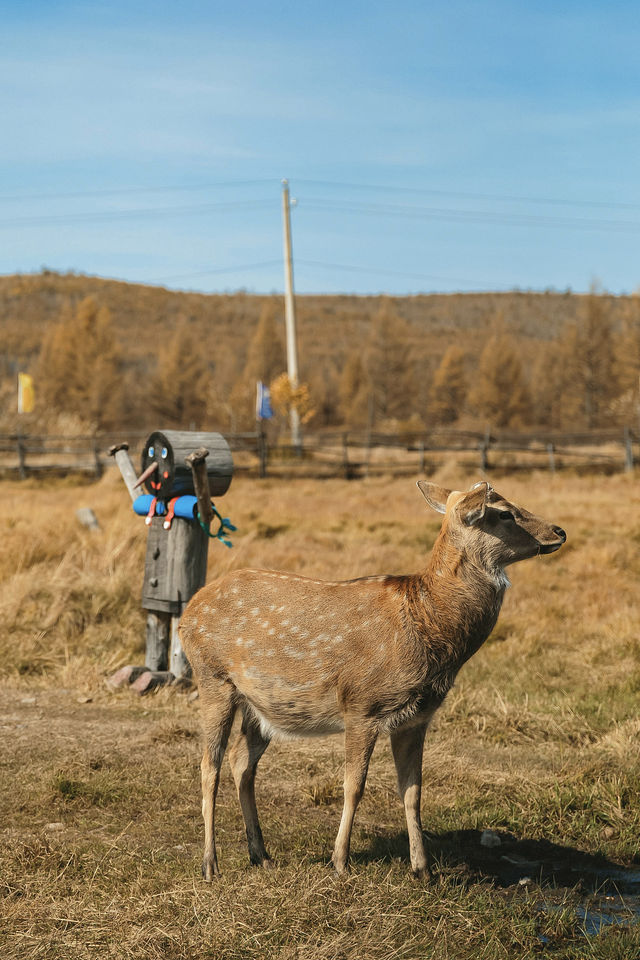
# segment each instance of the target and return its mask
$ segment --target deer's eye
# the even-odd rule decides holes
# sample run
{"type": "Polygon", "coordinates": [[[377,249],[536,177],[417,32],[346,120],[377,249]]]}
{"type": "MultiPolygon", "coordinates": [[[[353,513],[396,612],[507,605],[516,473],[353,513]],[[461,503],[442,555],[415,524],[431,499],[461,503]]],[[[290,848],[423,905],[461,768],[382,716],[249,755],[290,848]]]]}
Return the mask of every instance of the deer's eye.
{"type": "Polygon", "coordinates": [[[499,516],[500,520],[504,522],[515,522],[515,518],[513,514],[509,511],[500,511],[499,516]]]}

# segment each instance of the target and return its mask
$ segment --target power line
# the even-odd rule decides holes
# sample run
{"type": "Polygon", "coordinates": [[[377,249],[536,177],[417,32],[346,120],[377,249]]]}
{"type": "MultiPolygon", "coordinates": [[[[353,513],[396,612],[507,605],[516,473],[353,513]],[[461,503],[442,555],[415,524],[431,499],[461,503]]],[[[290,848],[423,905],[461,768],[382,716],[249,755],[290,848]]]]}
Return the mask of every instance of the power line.
{"type": "MultiPolygon", "coordinates": [[[[345,264],[303,259],[296,257],[296,265],[314,268],[337,270],[342,272],[372,274],[410,279],[462,284],[466,286],[475,286],[480,287],[489,286],[493,289],[500,287],[507,289],[513,289],[511,285],[497,284],[489,284],[485,281],[472,280],[465,278],[391,270],[384,268],[345,264]]],[[[192,273],[151,279],[144,282],[151,284],[160,284],[209,276],[236,273],[246,270],[269,268],[282,265],[282,259],[274,259],[219,268],[213,268],[192,273]]]]}
{"type": "Polygon", "coordinates": [[[511,202],[549,205],[580,206],[604,208],[640,209],[640,203],[636,203],[620,201],[610,201],[552,198],[533,196],[504,195],[488,193],[480,193],[444,190],[433,188],[407,187],[396,185],[368,184],[314,179],[296,178],[295,182],[313,185],[343,188],[358,190],[371,190],[380,192],[440,196],[470,200],[478,200],[496,202],[511,202]]]}
{"type": "Polygon", "coordinates": [[[21,202],[35,200],[56,200],[73,199],[89,197],[101,197],[169,192],[191,192],[201,190],[270,184],[274,185],[279,182],[275,177],[258,179],[219,181],[203,184],[187,184],[146,187],[133,187],[111,188],[81,191],[35,194],[8,194],[0,195],[0,202],[15,201],[21,202]]]}
{"type": "Polygon", "coordinates": [[[489,284],[485,281],[479,281],[460,278],[391,270],[383,268],[349,265],[302,259],[296,257],[296,265],[317,267],[348,272],[374,274],[384,276],[393,276],[401,278],[462,284],[466,286],[489,286],[493,289],[503,285],[507,289],[513,289],[512,286],[501,284],[489,284]]]}
{"type": "Polygon", "coordinates": [[[282,265],[282,259],[274,259],[272,260],[241,264],[233,267],[213,268],[206,270],[192,273],[152,279],[144,282],[148,284],[159,284],[168,283],[181,280],[185,280],[214,275],[234,273],[252,269],[259,269],[282,265]]]}
{"type": "Polygon", "coordinates": [[[629,230],[633,232],[640,230],[640,222],[625,220],[555,217],[542,216],[533,214],[502,214],[491,211],[470,211],[451,208],[424,207],[420,208],[400,205],[353,201],[348,200],[338,201],[311,198],[297,202],[299,208],[313,212],[342,211],[371,216],[387,216],[411,220],[436,219],[454,222],[488,224],[507,226],[544,227],[556,227],[566,229],[587,229],[625,231],[629,230]]]}
{"type": "Polygon", "coordinates": [[[242,208],[246,209],[272,207],[272,201],[239,200],[213,202],[181,207],[172,206],[168,207],[134,208],[125,210],[53,215],[33,217],[20,217],[9,219],[0,219],[0,228],[7,227],[24,227],[86,223],[132,219],[152,219],[164,217],[185,216],[210,212],[242,208]]]}
{"type": "MultiPolygon", "coordinates": [[[[360,215],[393,217],[411,220],[443,220],[451,222],[486,224],[505,226],[546,227],[565,229],[620,231],[637,232],[640,228],[640,222],[628,220],[553,217],[530,214],[511,214],[488,211],[471,211],[452,208],[425,207],[346,200],[336,201],[312,197],[298,202],[298,207],[311,212],[347,212],[360,215]]],[[[139,220],[198,215],[214,211],[267,208],[273,207],[273,201],[267,200],[252,200],[216,201],[194,205],[133,208],[123,210],[19,217],[0,219],[0,228],[53,226],[78,223],[93,223],[126,220],[139,220]]]]}
{"type": "MultiPolygon", "coordinates": [[[[506,203],[529,203],[533,204],[599,208],[640,209],[640,203],[537,196],[458,191],[393,184],[378,184],[306,178],[295,178],[296,183],[334,188],[411,195],[451,197],[457,199],[506,203]]],[[[280,181],[276,177],[239,180],[224,180],[198,184],[171,184],[152,186],[125,187],[63,192],[54,192],[34,194],[0,194],[0,202],[24,202],[34,200],[58,200],[169,192],[194,192],[212,189],[242,187],[270,184],[275,186],[280,181]]]]}

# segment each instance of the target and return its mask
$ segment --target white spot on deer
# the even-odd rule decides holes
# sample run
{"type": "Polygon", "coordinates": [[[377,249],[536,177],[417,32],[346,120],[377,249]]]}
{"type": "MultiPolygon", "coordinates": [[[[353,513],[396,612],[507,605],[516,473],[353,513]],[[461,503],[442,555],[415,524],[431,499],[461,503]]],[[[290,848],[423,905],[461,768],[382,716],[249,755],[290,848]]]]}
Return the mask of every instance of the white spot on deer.
{"type": "Polygon", "coordinates": [[[281,625],[284,627],[288,626],[290,622],[288,619],[284,619],[281,621],[281,625]]]}
{"type": "Polygon", "coordinates": [[[236,640],[236,645],[240,645],[239,646],[243,645],[244,640],[243,639],[242,637],[237,637],[236,640]]]}
{"type": "Polygon", "coordinates": [[[268,635],[274,635],[275,633],[275,628],[271,628],[267,631],[268,635]]]}
{"type": "Polygon", "coordinates": [[[297,659],[305,659],[307,655],[306,652],[290,646],[284,646],[284,653],[288,656],[297,659]]]}
{"type": "Polygon", "coordinates": [[[240,599],[239,599],[235,601],[235,605],[239,608],[243,606],[244,604],[244,600],[240,599]]]}
{"type": "Polygon", "coordinates": [[[257,617],[260,613],[260,608],[256,607],[251,610],[251,614],[255,617],[257,617]]]}
{"type": "Polygon", "coordinates": [[[231,592],[234,594],[238,594],[239,592],[239,587],[237,586],[235,586],[231,588],[231,592]]]}

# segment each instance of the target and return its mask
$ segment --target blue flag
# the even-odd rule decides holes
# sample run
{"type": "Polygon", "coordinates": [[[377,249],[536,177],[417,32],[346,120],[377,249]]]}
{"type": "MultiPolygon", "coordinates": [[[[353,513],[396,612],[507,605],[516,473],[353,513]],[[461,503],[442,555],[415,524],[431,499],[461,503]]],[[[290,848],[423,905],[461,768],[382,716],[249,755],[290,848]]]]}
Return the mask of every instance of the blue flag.
{"type": "Polygon", "coordinates": [[[257,381],[256,413],[256,420],[262,420],[269,419],[274,416],[270,399],[270,389],[261,381],[257,381]]]}

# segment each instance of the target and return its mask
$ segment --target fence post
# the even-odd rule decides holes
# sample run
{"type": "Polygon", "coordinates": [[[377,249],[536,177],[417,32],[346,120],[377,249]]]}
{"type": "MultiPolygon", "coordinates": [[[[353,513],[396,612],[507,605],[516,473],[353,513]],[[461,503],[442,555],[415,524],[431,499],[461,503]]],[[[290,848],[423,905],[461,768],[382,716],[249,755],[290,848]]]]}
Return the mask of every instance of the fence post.
{"type": "Polygon", "coordinates": [[[350,467],[348,453],[348,435],[346,431],[342,436],[343,446],[343,468],[345,479],[350,479],[350,467]]]}
{"type": "Polygon", "coordinates": [[[555,472],[555,449],[553,443],[547,443],[547,449],[549,461],[549,468],[551,473],[554,474],[555,472]]]}
{"type": "Polygon", "coordinates": [[[267,462],[268,458],[267,451],[267,438],[264,430],[260,429],[258,433],[258,445],[259,467],[259,474],[260,478],[265,478],[267,475],[267,462]]]}
{"type": "Polygon", "coordinates": [[[624,434],[625,456],[625,470],[628,472],[632,472],[634,467],[634,461],[630,427],[624,427],[624,434]]]}
{"type": "Polygon", "coordinates": [[[422,475],[425,471],[425,446],[424,439],[421,439],[419,445],[419,451],[420,455],[419,464],[419,471],[422,475]]]}
{"type": "Polygon", "coordinates": [[[93,442],[93,451],[95,467],[95,478],[99,480],[102,475],[103,469],[99,454],[99,446],[97,438],[94,437],[93,442]]]}
{"type": "Polygon", "coordinates": [[[486,428],[484,438],[480,445],[481,462],[480,464],[482,472],[486,472],[488,468],[488,451],[491,437],[489,428],[486,428]]]}
{"type": "Polygon", "coordinates": [[[26,479],[26,468],[25,464],[26,454],[25,446],[21,434],[18,434],[16,439],[17,441],[18,466],[20,479],[26,479]]]}

